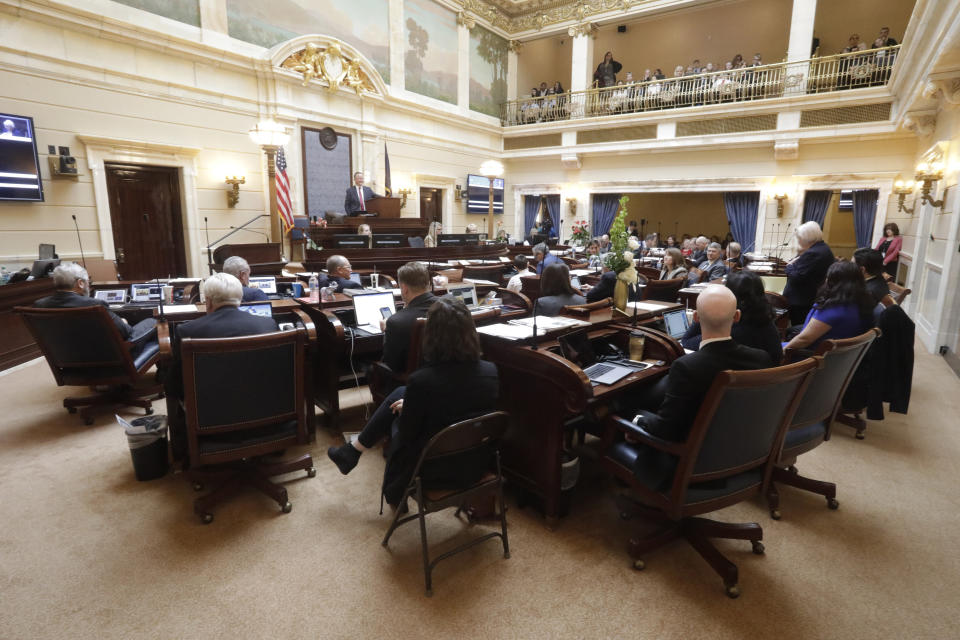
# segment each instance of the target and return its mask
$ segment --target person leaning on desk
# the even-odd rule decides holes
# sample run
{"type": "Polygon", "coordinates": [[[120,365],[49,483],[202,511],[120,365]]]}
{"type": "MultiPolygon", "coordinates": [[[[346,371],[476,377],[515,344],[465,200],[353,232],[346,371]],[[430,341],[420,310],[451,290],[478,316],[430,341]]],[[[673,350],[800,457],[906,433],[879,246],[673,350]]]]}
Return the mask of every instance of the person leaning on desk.
{"type": "Polygon", "coordinates": [[[267,294],[258,288],[249,286],[249,280],[251,272],[250,266],[244,258],[237,256],[231,256],[224,261],[222,269],[224,273],[230,274],[239,280],[241,284],[243,293],[242,302],[266,301],[268,298],[267,294]]]}
{"type": "Polygon", "coordinates": [[[328,258],[326,262],[327,276],[321,276],[318,280],[318,287],[323,287],[336,286],[335,293],[342,293],[344,289],[363,289],[362,284],[350,279],[351,273],[351,266],[348,260],[342,255],[333,255],[328,258]]]}

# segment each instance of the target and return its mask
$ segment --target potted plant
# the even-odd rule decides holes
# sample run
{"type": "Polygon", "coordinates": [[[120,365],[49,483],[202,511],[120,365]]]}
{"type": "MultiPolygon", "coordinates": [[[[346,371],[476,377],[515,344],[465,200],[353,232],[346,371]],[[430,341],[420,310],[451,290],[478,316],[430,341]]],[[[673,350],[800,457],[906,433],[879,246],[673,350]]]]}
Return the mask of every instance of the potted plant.
{"type": "Polygon", "coordinates": [[[625,220],[628,213],[626,205],[629,199],[625,194],[619,201],[619,211],[609,231],[611,246],[610,252],[606,254],[604,262],[605,266],[617,274],[617,279],[614,292],[614,305],[617,309],[625,310],[628,298],[629,286],[637,283],[637,273],[634,262],[634,251],[640,247],[638,240],[634,237],[629,235],[626,230],[625,220]]]}

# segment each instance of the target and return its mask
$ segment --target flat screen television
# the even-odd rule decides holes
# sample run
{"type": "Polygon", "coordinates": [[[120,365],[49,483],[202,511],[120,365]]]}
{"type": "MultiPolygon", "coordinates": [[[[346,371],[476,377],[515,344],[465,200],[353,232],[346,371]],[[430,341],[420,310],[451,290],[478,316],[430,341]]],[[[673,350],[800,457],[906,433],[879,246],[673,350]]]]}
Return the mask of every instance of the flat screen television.
{"type": "MultiPolygon", "coordinates": [[[[489,212],[489,195],[490,179],[484,176],[469,174],[467,178],[467,213],[485,214],[489,212]]],[[[494,214],[503,214],[504,182],[503,178],[496,178],[494,182],[494,214]]]]}
{"type": "Polygon", "coordinates": [[[8,114],[0,112],[0,200],[11,201],[44,201],[39,163],[36,146],[33,121],[31,117],[8,114]]]}

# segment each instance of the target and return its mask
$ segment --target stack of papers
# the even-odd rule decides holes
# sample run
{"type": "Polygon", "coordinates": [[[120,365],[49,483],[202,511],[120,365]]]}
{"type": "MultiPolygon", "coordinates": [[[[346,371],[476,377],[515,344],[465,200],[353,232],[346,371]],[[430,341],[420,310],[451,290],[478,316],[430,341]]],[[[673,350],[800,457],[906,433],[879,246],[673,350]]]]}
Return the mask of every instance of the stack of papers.
{"type": "Polygon", "coordinates": [[[192,313],[198,312],[198,307],[194,304],[187,304],[183,305],[164,305],[163,309],[165,314],[192,313]]]}
{"type": "Polygon", "coordinates": [[[482,279],[463,278],[463,283],[471,283],[476,285],[499,286],[496,282],[491,281],[482,279]]]}
{"type": "MultiPolygon", "coordinates": [[[[592,323],[573,318],[542,316],[535,317],[539,335],[541,329],[548,331],[553,330],[582,326],[588,326],[592,323]]],[[[509,320],[508,323],[517,326],[533,327],[534,320],[532,317],[509,320]]]]}
{"type": "Polygon", "coordinates": [[[640,312],[655,312],[662,311],[670,303],[644,302],[629,302],[627,306],[632,309],[635,308],[640,312]]]}

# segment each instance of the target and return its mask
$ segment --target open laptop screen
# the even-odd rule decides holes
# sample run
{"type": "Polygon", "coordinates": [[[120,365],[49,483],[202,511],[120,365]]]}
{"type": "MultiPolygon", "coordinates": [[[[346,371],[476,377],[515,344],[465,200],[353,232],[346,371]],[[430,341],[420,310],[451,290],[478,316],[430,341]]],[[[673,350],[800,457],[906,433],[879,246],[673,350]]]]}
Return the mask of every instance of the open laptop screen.
{"type": "Polygon", "coordinates": [[[362,294],[353,296],[353,301],[357,327],[369,326],[378,331],[380,320],[395,312],[394,297],[392,292],[376,292],[378,293],[362,294]],[[387,314],[383,314],[383,309],[389,310],[387,314]]]}
{"type": "Polygon", "coordinates": [[[238,307],[240,310],[251,314],[252,315],[267,317],[272,317],[272,304],[268,301],[260,301],[258,302],[253,302],[242,304],[238,307]]]}
{"type": "Polygon", "coordinates": [[[447,293],[463,302],[468,308],[473,308],[477,306],[477,297],[475,287],[475,285],[471,284],[455,285],[451,284],[447,286],[447,293]]]}
{"type": "Polygon", "coordinates": [[[679,311],[668,312],[663,314],[663,318],[667,334],[678,340],[684,335],[689,327],[686,310],[677,310],[679,311]]]}
{"type": "Polygon", "coordinates": [[[277,293],[276,279],[272,276],[249,277],[249,285],[250,287],[259,289],[266,294],[271,295],[277,293]]]}
{"type": "Polygon", "coordinates": [[[588,337],[587,331],[583,329],[560,336],[558,340],[562,355],[566,359],[575,363],[582,368],[586,368],[597,362],[596,354],[588,337]]]}
{"type": "Polygon", "coordinates": [[[160,284],[154,283],[143,283],[141,284],[134,284],[130,285],[130,300],[133,302],[158,302],[161,298],[161,293],[162,289],[160,284]]]}

